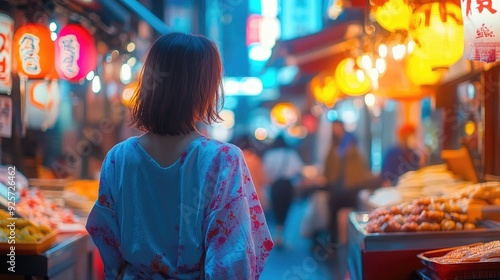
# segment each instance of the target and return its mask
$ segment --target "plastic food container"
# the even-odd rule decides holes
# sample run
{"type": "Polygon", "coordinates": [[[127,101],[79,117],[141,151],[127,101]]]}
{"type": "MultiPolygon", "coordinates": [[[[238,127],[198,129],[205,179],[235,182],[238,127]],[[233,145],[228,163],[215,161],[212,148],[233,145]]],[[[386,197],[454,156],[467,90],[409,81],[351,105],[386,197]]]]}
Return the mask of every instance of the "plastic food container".
{"type": "Polygon", "coordinates": [[[451,251],[461,247],[460,245],[459,247],[449,248],[429,251],[416,255],[426,267],[427,274],[434,279],[453,279],[457,280],[474,279],[500,279],[500,261],[476,262],[470,262],[447,264],[438,263],[433,261],[432,258],[436,257],[440,257],[451,251]]]}

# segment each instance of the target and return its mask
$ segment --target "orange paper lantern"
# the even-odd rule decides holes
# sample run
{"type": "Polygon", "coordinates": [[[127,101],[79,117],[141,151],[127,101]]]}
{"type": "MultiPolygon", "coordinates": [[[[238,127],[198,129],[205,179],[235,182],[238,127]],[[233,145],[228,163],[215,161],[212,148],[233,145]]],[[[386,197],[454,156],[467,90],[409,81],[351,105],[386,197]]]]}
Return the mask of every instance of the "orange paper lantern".
{"type": "Polygon", "coordinates": [[[300,114],[297,108],[292,103],[286,102],[282,102],[277,104],[271,109],[270,116],[272,121],[276,126],[283,127],[289,126],[297,123],[300,114]]]}
{"type": "Polygon", "coordinates": [[[51,33],[48,27],[38,24],[26,24],[21,27],[15,32],[13,41],[14,45],[13,49],[14,55],[16,61],[17,71],[20,76],[24,76],[33,79],[39,79],[44,78],[52,72],[54,65],[54,43],[51,38],[51,33]]]}
{"type": "Polygon", "coordinates": [[[319,102],[324,104],[332,108],[338,98],[339,94],[334,78],[332,76],[320,74],[313,78],[310,84],[311,90],[315,99],[319,102]]]}

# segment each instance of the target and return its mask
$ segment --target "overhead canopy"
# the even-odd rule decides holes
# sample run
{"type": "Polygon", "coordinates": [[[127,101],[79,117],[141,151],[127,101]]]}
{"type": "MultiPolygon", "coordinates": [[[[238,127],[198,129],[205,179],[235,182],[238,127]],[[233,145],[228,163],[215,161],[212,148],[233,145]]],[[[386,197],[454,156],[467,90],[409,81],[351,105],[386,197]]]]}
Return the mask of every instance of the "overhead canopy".
{"type": "Polygon", "coordinates": [[[359,45],[359,39],[363,31],[363,26],[362,21],[356,20],[333,25],[326,28],[317,33],[289,40],[278,41],[273,49],[273,52],[265,68],[270,67],[280,67],[293,65],[298,66],[301,74],[306,74],[317,73],[325,70],[331,68],[339,60],[339,56],[343,56],[359,45]]]}

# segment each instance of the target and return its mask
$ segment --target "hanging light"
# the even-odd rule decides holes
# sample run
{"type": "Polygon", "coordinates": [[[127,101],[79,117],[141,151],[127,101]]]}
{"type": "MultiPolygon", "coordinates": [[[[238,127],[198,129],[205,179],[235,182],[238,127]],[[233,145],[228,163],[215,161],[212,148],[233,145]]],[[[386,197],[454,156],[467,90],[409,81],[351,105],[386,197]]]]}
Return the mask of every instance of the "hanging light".
{"type": "Polygon", "coordinates": [[[0,36],[3,40],[2,44],[2,48],[0,50],[0,92],[6,93],[10,93],[12,86],[12,74],[11,76],[12,68],[12,50],[13,52],[12,44],[13,40],[14,20],[8,15],[0,12],[0,36]]]}
{"type": "Polygon", "coordinates": [[[406,53],[406,48],[404,44],[398,44],[394,46],[393,45],[392,50],[393,58],[397,61],[402,60],[404,57],[406,53]]]}
{"type": "Polygon", "coordinates": [[[375,67],[378,71],[380,75],[382,75],[386,72],[387,68],[386,62],[385,59],[381,58],[377,58],[379,59],[376,59],[375,67]]]}
{"type": "Polygon", "coordinates": [[[333,107],[338,98],[339,93],[333,77],[322,73],[320,73],[312,79],[310,84],[311,90],[315,99],[319,102],[324,104],[329,107],[333,107]]]}
{"type": "Polygon", "coordinates": [[[92,90],[95,94],[96,93],[100,92],[101,88],[101,84],[100,77],[97,75],[95,75],[92,81],[92,90]]]}
{"type": "Polygon", "coordinates": [[[408,78],[412,84],[417,85],[434,85],[438,83],[442,79],[443,75],[443,71],[433,71],[430,61],[422,58],[417,55],[419,50],[415,50],[415,54],[409,56],[406,61],[405,66],[405,72],[408,78]]]}
{"type": "Polygon", "coordinates": [[[139,85],[139,84],[136,80],[125,86],[121,96],[121,100],[122,104],[128,107],[132,106],[131,101],[133,96],[139,85]]]}
{"type": "MultiPolygon", "coordinates": [[[[361,69],[356,69],[356,64],[353,58],[346,58],[339,63],[335,71],[335,79],[338,89],[339,89],[346,94],[355,96],[360,95],[367,93],[370,89],[371,85],[369,79],[361,79],[361,73],[357,70],[361,70],[363,72],[361,69]]],[[[364,78],[364,72],[362,76],[364,78]]]]}
{"type": "Polygon", "coordinates": [[[69,81],[78,81],[85,77],[89,71],[94,70],[97,64],[97,52],[94,40],[91,34],[84,28],[80,25],[76,24],[68,24],[61,29],[56,40],[56,70],[60,77],[69,81]]]}
{"type": "Polygon", "coordinates": [[[461,1],[462,9],[462,15],[464,22],[464,43],[465,47],[464,52],[464,57],[468,59],[492,63],[490,62],[500,61],[500,52],[499,48],[500,44],[500,1],[496,0],[494,1],[478,1],[476,6],[472,6],[471,1],[461,1]]]}
{"type": "Polygon", "coordinates": [[[437,1],[431,3],[425,4],[418,8],[412,16],[410,27],[410,35],[415,41],[418,47],[423,52],[418,52],[423,54],[423,59],[428,59],[432,68],[447,68],[455,63],[462,58],[464,41],[463,34],[463,22],[460,7],[452,3],[443,1],[437,1]]]}
{"type": "Polygon", "coordinates": [[[16,62],[18,74],[33,79],[40,79],[45,77],[51,73],[54,67],[54,43],[51,38],[51,32],[47,26],[38,24],[27,24],[22,26],[15,32],[13,40],[13,52],[16,62]]]}
{"type": "Polygon", "coordinates": [[[378,52],[380,57],[382,58],[386,58],[388,51],[387,46],[384,44],[380,44],[378,48],[378,52]]]}
{"type": "Polygon", "coordinates": [[[271,109],[270,116],[272,121],[276,126],[281,127],[286,127],[294,124],[298,121],[299,117],[299,112],[295,105],[291,103],[287,102],[282,102],[277,104],[271,109]]]}
{"type": "Polygon", "coordinates": [[[410,18],[412,13],[412,9],[407,0],[387,0],[383,5],[372,8],[372,13],[374,16],[376,21],[385,29],[391,32],[394,32],[400,30],[409,30],[410,18]]]}

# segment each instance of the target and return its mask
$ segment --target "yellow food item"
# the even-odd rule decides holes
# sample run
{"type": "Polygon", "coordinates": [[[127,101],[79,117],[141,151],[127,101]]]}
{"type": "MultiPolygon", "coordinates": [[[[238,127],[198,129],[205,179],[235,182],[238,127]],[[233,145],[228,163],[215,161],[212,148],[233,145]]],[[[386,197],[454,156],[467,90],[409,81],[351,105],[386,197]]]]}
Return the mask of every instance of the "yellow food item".
{"type": "Polygon", "coordinates": [[[95,180],[76,180],[67,184],[65,188],[66,191],[69,191],[85,197],[89,199],[90,200],[97,200],[98,194],[99,181],[95,180]]]}
{"type": "Polygon", "coordinates": [[[0,210],[0,223],[1,227],[0,234],[0,242],[7,242],[10,235],[14,236],[11,230],[13,230],[16,238],[16,242],[25,243],[31,243],[40,241],[48,235],[52,233],[52,230],[47,226],[43,225],[37,226],[28,220],[22,218],[18,218],[14,220],[9,220],[6,218],[10,218],[10,214],[4,210],[0,210]],[[10,223],[14,223],[14,228],[7,227],[12,224],[10,223]]]}

